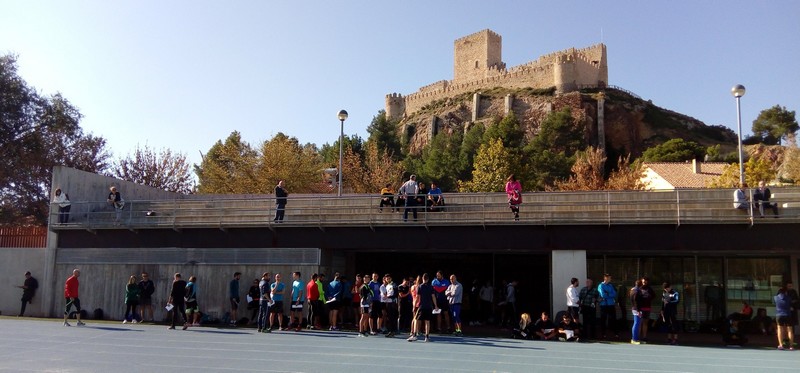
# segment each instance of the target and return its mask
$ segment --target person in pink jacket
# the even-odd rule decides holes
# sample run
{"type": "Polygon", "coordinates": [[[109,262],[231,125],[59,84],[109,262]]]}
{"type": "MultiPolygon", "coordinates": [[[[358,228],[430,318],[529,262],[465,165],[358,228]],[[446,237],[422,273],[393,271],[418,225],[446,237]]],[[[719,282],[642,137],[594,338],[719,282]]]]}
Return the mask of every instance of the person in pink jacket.
{"type": "Polygon", "coordinates": [[[521,184],[516,179],[513,173],[508,178],[505,188],[508,198],[509,207],[514,214],[515,221],[519,221],[519,207],[522,203],[521,184]]]}

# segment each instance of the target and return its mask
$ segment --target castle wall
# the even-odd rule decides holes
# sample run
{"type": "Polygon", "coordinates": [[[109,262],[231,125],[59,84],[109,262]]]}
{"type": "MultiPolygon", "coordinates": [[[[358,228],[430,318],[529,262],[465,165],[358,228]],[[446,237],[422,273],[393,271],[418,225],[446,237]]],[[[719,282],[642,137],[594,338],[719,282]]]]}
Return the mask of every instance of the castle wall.
{"type": "Polygon", "coordinates": [[[558,93],[565,93],[577,90],[583,85],[607,84],[608,78],[606,51],[605,45],[599,44],[581,49],[572,48],[544,55],[533,61],[506,69],[505,65],[501,60],[501,37],[489,29],[455,40],[454,80],[449,81],[443,80],[424,86],[416,92],[406,96],[396,95],[387,95],[386,110],[388,118],[399,118],[413,114],[432,102],[470,92],[501,87],[513,89],[526,88],[542,88],[556,87],[558,93]]]}

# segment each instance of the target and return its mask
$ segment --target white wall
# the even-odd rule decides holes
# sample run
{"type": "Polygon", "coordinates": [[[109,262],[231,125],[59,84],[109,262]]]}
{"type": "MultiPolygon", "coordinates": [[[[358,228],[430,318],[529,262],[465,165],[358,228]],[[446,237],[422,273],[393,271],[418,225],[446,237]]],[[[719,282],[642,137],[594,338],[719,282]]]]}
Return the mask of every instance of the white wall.
{"type": "Polygon", "coordinates": [[[566,289],[569,287],[571,278],[576,277],[579,281],[579,285],[582,287],[587,276],[586,271],[587,266],[585,250],[553,250],[551,255],[552,259],[552,283],[551,304],[552,304],[551,315],[553,318],[558,311],[566,310],[566,289]]]}

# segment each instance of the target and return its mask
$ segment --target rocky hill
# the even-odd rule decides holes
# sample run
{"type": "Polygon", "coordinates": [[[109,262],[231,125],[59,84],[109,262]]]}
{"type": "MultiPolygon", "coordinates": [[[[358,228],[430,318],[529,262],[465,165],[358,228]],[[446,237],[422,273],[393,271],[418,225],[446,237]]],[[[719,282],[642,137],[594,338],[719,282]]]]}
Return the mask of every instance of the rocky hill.
{"type": "MultiPolygon", "coordinates": [[[[605,88],[603,92],[604,102],[604,123],[606,146],[609,155],[630,154],[637,158],[645,149],[674,138],[682,138],[706,146],[721,144],[722,153],[735,150],[738,136],[725,126],[709,126],[694,118],[659,107],[633,94],[620,89],[605,88]]],[[[496,88],[479,92],[481,97],[476,122],[489,125],[505,115],[506,98],[509,94],[513,96],[512,109],[529,137],[535,136],[542,121],[552,111],[558,111],[565,107],[570,107],[575,121],[585,128],[585,138],[587,145],[598,145],[598,107],[599,89],[587,89],[557,96],[554,89],[515,89],[496,88]]],[[[417,154],[429,141],[432,136],[440,132],[451,133],[455,130],[467,130],[473,123],[472,112],[474,91],[430,103],[417,112],[401,120],[399,128],[412,154],[417,154]]]]}

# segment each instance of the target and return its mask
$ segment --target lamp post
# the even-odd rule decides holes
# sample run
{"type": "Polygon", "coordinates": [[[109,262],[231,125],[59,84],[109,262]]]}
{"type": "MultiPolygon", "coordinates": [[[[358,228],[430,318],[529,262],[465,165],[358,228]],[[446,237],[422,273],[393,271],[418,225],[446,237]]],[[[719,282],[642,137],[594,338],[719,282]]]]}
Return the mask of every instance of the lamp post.
{"type": "Polygon", "coordinates": [[[745,93],[745,88],[742,84],[738,84],[731,88],[732,95],[736,98],[737,114],[738,138],[738,152],[739,160],[740,180],[740,184],[745,184],[745,178],[743,160],[743,152],[742,137],[741,120],[740,99],[745,93]]]}
{"type": "Polygon", "coordinates": [[[338,180],[338,196],[342,196],[342,186],[343,152],[343,129],[344,121],[347,119],[348,115],[347,111],[341,109],[338,113],[338,118],[341,123],[339,143],[339,157],[338,180]]]}

